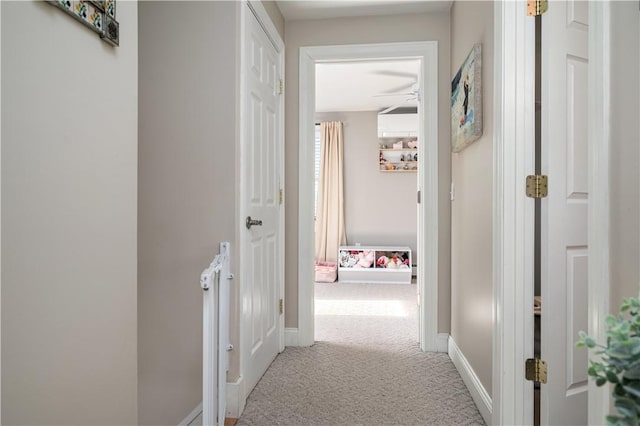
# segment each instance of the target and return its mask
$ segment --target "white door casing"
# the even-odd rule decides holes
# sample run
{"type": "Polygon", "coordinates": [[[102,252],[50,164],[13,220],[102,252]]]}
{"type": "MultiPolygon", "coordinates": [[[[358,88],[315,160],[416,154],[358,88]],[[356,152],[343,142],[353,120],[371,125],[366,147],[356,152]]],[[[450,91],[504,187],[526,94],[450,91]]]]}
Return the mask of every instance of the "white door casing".
{"type": "Polygon", "coordinates": [[[314,138],[315,86],[315,63],[326,61],[340,61],[387,58],[416,58],[421,60],[422,95],[419,100],[422,119],[419,125],[420,140],[419,153],[418,189],[421,193],[422,202],[418,207],[418,227],[421,231],[418,236],[418,280],[420,299],[420,344],[423,351],[447,350],[438,344],[438,172],[438,43],[434,41],[373,44],[305,47],[300,48],[299,71],[299,148],[298,269],[298,336],[297,343],[301,346],[311,346],[314,342],[314,295],[313,288],[314,230],[313,169],[311,165],[314,157],[313,142],[314,138]]]}
{"type": "Polygon", "coordinates": [[[494,111],[493,250],[494,304],[492,410],[492,425],[529,425],[533,423],[533,386],[525,381],[524,360],[533,356],[534,323],[533,319],[534,273],[534,201],[525,196],[525,177],[534,172],[535,138],[535,98],[533,89],[535,82],[535,20],[526,15],[526,2],[503,1],[494,3],[494,62],[494,111]]]}
{"type": "Polygon", "coordinates": [[[549,193],[547,198],[542,200],[541,215],[541,287],[542,305],[541,328],[541,356],[548,364],[548,383],[541,386],[541,424],[587,425],[587,380],[588,354],[586,348],[576,348],[578,331],[588,329],[588,239],[587,230],[588,190],[587,92],[589,2],[570,0],[549,3],[549,9],[542,17],[542,173],[549,176],[549,193]]]}
{"type": "Polygon", "coordinates": [[[282,76],[282,45],[275,47],[273,34],[267,35],[263,27],[265,15],[264,10],[256,11],[262,5],[251,3],[242,4],[242,45],[241,70],[242,74],[241,135],[241,198],[240,236],[241,289],[240,296],[241,318],[241,374],[243,381],[243,399],[249,394],[281,349],[282,344],[283,322],[279,310],[279,300],[282,296],[283,258],[283,223],[284,205],[280,203],[279,192],[283,177],[282,97],[280,93],[280,80],[282,76]],[[245,220],[249,217],[262,223],[247,228],[245,220]],[[262,15],[263,23],[259,22],[256,14],[262,15]]]}

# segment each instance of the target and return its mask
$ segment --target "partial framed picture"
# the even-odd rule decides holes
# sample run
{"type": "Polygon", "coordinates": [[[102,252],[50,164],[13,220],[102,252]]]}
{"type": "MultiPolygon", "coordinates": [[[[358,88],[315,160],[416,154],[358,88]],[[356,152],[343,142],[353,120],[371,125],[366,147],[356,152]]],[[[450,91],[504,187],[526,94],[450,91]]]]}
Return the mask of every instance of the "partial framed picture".
{"type": "Polygon", "coordinates": [[[451,102],[451,140],[452,152],[457,153],[479,138],[482,134],[482,98],[481,61],[481,44],[475,44],[452,81],[451,102]]]}

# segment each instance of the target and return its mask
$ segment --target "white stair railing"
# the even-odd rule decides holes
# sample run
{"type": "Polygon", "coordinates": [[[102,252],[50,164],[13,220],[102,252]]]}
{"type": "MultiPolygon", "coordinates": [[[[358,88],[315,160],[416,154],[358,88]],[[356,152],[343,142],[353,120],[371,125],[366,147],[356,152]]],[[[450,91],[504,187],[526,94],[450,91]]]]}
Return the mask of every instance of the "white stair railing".
{"type": "Polygon", "coordinates": [[[229,357],[228,352],[234,348],[229,342],[230,286],[233,275],[230,271],[230,242],[221,242],[220,247],[220,253],[216,255],[209,267],[202,272],[200,282],[203,292],[203,425],[210,426],[216,425],[220,426],[224,425],[226,407],[226,386],[229,357]]]}

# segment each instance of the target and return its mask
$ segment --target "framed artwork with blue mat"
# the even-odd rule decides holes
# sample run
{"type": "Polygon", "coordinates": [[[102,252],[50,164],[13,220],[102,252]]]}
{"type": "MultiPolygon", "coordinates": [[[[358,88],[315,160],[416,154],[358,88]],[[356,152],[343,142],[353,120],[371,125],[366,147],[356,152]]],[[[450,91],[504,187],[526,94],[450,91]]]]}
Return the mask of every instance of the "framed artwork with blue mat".
{"type": "Polygon", "coordinates": [[[481,44],[475,44],[452,81],[451,102],[451,140],[452,152],[457,153],[479,138],[482,134],[482,117],[481,44]]]}

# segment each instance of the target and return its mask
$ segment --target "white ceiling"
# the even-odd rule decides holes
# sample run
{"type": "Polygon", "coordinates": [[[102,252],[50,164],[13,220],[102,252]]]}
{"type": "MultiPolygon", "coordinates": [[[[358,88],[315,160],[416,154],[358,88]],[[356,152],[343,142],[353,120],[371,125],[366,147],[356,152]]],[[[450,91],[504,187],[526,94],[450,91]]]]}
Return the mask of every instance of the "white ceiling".
{"type": "MultiPolygon", "coordinates": [[[[406,101],[410,96],[405,95],[378,97],[373,95],[391,92],[403,87],[402,92],[410,92],[419,72],[420,64],[418,60],[389,62],[379,61],[316,64],[316,112],[335,111],[361,111],[380,110],[394,106],[416,106],[415,100],[406,101]]],[[[296,20],[388,15],[441,12],[450,10],[452,0],[299,0],[277,0],[276,2],[286,21],[296,20]]]]}
{"type": "Polygon", "coordinates": [[[279,0],[276,1],[286,21],[287,20],[322,19],[332,18],[404,14],[438,12],[446,11],[450,9],[452,1],[428,0],[367,0],[279,0]]]}
{"type": "Polygon", "coordinates": [[[409,107],[418,105],[413,96],[405,94],[413,90],[412,86],[416,84],[420,68],[420,60],[387,61],[379,60],[373,61],[322,63],[316,65],[316,112],[343,111],[379,111],[392,106],[409,107]],[[393,93],[393,96],[373,96],[393,93]]]}

